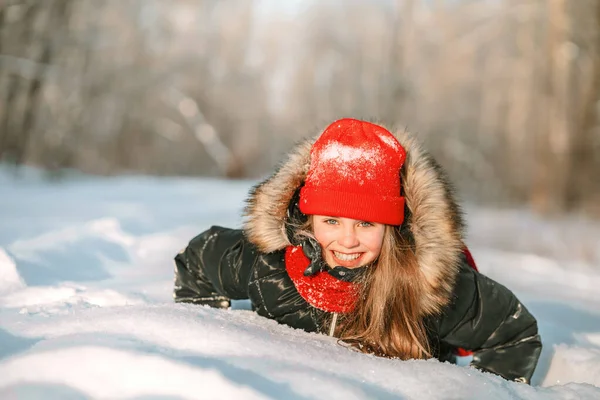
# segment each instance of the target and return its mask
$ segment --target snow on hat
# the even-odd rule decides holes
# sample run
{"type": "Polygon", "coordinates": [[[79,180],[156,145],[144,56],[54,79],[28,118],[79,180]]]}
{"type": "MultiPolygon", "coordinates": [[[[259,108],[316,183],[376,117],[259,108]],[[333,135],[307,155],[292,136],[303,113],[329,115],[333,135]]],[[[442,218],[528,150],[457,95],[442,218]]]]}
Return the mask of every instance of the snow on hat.
{"type": "Polygon", "coordinates": [[[368,122],[352,119],[341,119],[328,126],[312,146],[310,167],[300,195],[299,209],[305,214],[348,218],[391,225],[401,225],[404,219],[404,199],[401,195],[400,170],[406,158],[405,150],[391,133],[383,127],[368,122]]]}

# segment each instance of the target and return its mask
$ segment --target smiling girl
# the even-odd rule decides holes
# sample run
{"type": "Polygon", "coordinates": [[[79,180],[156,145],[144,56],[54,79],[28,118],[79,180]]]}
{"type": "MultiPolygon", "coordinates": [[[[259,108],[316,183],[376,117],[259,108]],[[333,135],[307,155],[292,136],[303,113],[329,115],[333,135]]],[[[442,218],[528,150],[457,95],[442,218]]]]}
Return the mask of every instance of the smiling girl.
{"type": "Polygon", "coordinates": [[[249,195],[244,228],[240,230],[214,226],[193,239],[176,258],[174,301],[228,308],[232,299],[250,299],[253,308],[258,314],[296,328],[328,334],[359,351],[385,357],[405,359],[437,358],[441,361],[452,361],[458,349],[473,351],[472,366],[511,380],[529,383],[542,349],[536,320],[508,288],[477,272],[463,238],[464,224],[450,185],[440,166],[405,133],[394,135],[382,126],[354,119],[342,119],[331,124],[317,138],[298,145],[273,175],[252,189],[249,195]]]}

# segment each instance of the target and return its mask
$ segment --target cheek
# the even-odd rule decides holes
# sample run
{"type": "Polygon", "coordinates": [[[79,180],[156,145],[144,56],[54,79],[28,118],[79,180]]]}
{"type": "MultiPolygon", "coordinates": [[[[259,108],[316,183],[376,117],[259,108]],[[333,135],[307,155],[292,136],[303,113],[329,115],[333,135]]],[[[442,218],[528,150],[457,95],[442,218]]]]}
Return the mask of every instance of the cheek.
{"type": "Polygon", "coordinates": [[[319,243],[323,249],[329,245],[334,239],[334,235],[331,229],[327,229],[327,227],[321,226],[315,226],[313,231],[315,238],[319,243]]]}
{"type": "Polygon", "coordinates": [[[383,241],[383,233],[381,232],[373,232],[373,233],[364,238],[364,242],[363,242],[369,250],[375,254],[375,256],[378,256],[381,250],[383,241]]]}

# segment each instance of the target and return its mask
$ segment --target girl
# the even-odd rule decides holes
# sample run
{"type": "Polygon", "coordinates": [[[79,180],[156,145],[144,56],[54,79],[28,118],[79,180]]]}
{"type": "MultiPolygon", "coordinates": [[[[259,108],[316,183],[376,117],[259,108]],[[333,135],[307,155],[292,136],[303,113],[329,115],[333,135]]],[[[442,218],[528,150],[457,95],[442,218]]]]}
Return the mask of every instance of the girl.
{"type": "Polygon", "coordinates": [[[301,143],[273,175],[252,189],[246,209],[246,220],[242,230],[213,227],[192,240],[186,249],[176,256],[174,301],[228,308],[232,299],[250,299],[257,314],[305,331],[327,333],[363,352],[403,359],[421,359],[435,357],[442,361],[451,361],[458,348],[473,351],[472,366],[512,380],[529,383],[537,363],[542,346],[535,319],[508,289],[477,272],[463,240],[464,225],[450,186],[441,167],[406,134],[393,135],[381,126],[353,119],[343,119],[333,123],[315,140],[301,143]]]}

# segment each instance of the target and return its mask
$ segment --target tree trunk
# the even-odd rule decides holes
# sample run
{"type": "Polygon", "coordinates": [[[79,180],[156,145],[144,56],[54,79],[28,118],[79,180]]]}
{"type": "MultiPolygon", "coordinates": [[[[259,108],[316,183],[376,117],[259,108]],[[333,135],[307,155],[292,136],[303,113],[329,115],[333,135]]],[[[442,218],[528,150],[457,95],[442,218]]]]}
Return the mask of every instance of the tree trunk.
{"type": "Polygon", "coordinates": [[[577,106],[578,116],[576,130],[577,136],[573,148],[573,165],[574,173],[570,181],[569,198],[572,208],[580,208],[600,218],[600,179],[598,179],[598,171],[600,171],[600,131],[598,109],[600,102],[600,0],[595,0],[593,4],[587,9],[577,11],[590,12],[594,17],[585,28],[583,48],[588,56],[583,59],[589,62],[589,68],[580,68],[584,73],[579,74],[582,80],[579,86],[583,92],[581,103],[577,106]]]}
{"type": "Polygon", "coordinates": [[[570,41],[570,20],[567,0],[548,0],[547,43],[547,67],[544,91],[545,98],[541,104],[546,104],[542,112],[543,117],[537,135],[535,171],[535,177],[531,199],[532,207],[537,211],[544,214],[552,214],[564,210],[567,206],[567,198],[568,182],[571,172],[571,144],[570,135],[574,132],[569,107],[570,92],[569,87],[572,59],[569,49],[570,41]]]}

